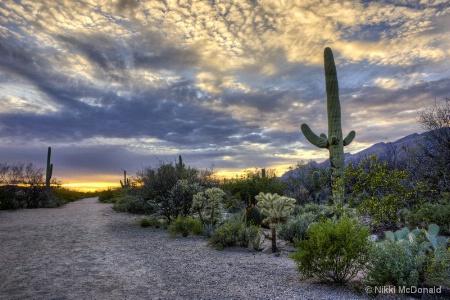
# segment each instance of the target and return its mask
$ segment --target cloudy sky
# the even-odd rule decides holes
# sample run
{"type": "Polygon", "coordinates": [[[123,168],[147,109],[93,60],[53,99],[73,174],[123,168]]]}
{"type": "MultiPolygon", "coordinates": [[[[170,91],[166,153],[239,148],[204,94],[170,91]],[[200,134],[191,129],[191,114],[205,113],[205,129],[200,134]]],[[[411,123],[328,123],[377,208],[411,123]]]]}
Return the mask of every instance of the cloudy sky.
{"type": "Polygon", "coordinates": [[[157,1],[135,0],[102,1],[96,0],[2,0],[0,6],[0,162],[32,161],[44,167],[48,145],[53,149],[54,177],[65,183],[84,185],[102,183],[113,186],[121,178],[122,168],[133,174],[144,166],[156,166],[159,160],[173,161],[180,153],[188,165],[204,168],[214,167],[221,175],[257,167],[276,168],[280,175],[299,160],[324,160],[328,153],[309,144],[301,133],[300,124],[307,123],[316,133],[327,132],[325,87],[323,65],[323,48],[332,47],[336,61],[339,81],[344,135],[355,129],[357,138],[344,151],[354,153],[386,139],[393,141],[411,133],[424,131],[417,122],[417,111],[450,94],[450,6],[447,0],[338,1],[242,0],[176,0],[157,1]]]}

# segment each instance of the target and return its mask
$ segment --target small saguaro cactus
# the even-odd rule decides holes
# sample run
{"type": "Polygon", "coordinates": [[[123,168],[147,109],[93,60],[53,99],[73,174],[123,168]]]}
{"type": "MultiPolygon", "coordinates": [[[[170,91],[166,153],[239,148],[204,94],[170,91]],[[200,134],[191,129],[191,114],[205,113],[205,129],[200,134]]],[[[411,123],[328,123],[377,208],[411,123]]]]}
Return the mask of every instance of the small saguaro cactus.
{"type": "Polygon", "coordinates": [[[124,188],[129,187],[130,185],[130,181],[128,177],[127,179],[126,170],[122,170],[124,171],[124,179],[123,183],[121,179],[120,181],[121,187],[124,188]]]}
{"type": "Polygon", "coordinates": [[[355,131],[351,131],[344,139],[342,134],[341,119],[341,113],[337,75],[333,54],[330,48],[326,47],[324,51],[324,65],[326,81],[327,103],[328,127],[328,137],[323,133],[318,136],[311,130],[307,124],[302,124],[301,129],[307,140],[314,145],[320,148],[328,148],[330,157],[332,195],[335,204],[343,204],[344,190],[344,154],[343,147],[349,145],[355,137],[355,131]]]}
{"type": "Polygon", "coordinates": [[[47,161],[46,170],[46,187],[49,188],[50,186],[52,174],[53,169],[53,165],[51,162],[51,147],[48,147],[47,161]]]}
{"type": "Polygon", "coordinates": [[[266,170],[267,169],[263,168],[261,170],[261,176],[262,178],[266,178],[266,170]]]}

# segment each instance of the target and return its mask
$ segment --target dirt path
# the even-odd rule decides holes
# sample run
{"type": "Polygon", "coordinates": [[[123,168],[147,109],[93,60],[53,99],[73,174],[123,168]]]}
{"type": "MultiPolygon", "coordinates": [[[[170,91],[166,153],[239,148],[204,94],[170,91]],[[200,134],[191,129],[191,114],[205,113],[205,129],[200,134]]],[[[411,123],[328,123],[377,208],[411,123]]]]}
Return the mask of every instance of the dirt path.
{"type": "Polygon", "coordinates": [[[277,257],[271,254],[253,253],[245,249],[234,248],[218,251],[207,246],[205,240],[199,237],[169,238],[165,231],[142,228],[137,223],[136,216],[114,212],[109,204],[98,203],[97,198],[88,198],[54,209],[42,209],[7,211],[0,211],[0,299],[367,299],[346,288],[326,285],[299,283],[294,261],[284,256],[277,257]]]}

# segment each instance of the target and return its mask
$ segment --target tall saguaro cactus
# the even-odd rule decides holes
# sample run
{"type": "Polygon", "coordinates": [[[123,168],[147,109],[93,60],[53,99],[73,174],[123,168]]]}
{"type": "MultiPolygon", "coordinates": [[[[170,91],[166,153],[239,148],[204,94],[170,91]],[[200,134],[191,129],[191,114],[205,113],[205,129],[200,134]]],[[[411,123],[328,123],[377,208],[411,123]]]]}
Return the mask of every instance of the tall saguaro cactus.
{"type": "Polygon", "coordinates": [[[355,137],[355,131],[352,131],[343,139],[341,124],[341,112],[339,96],[339,91],[336,68],[332,51],[327,47],[324,51],[324,64],[326,81],[327,103],[328,127],[328,137],[323,133],[318,136],[311,130],[307,124],[302,124],[301,129],[307,140],[319,148],[328,148],[330,156],[331,180],[333,199],[336,204],[343,204],[344,188],[344,154],[343,147],[349,145],[355,137]]]}
{"type": "Polygon", "coordinates": [[[48,188],[50,187],[50,183],[52,175],[53,168],[53,164],[51,164],[51,147],[48,147],[47,161],[46,172],[46,187],[48,188]]]}

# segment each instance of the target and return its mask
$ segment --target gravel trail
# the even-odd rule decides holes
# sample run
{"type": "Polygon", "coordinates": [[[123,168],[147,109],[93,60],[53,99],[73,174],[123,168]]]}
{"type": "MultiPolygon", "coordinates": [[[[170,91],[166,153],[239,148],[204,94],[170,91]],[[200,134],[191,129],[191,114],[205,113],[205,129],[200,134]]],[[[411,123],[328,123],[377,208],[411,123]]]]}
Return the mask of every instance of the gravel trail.
{"type": "Polygon", "coordinates": [[[137,216],[113,211],[111,205],[98,202],[97,198],[88,198],[54,209],[34,209],[11,211],[0,211],[0,299],[279,299],[369,299],[364,295],[358,295],[347,287],[303,282],[299,282],[294,262],[285,255],[276,256],[272,254],[257,253],[241,248],[228,248],[223,251],[218,251],[208,246],[202,237],[168,238],[166,231],[139,227],[137,216]]]}

